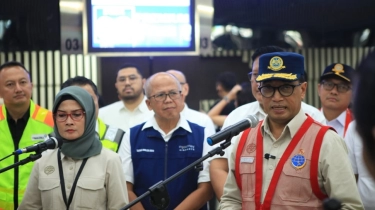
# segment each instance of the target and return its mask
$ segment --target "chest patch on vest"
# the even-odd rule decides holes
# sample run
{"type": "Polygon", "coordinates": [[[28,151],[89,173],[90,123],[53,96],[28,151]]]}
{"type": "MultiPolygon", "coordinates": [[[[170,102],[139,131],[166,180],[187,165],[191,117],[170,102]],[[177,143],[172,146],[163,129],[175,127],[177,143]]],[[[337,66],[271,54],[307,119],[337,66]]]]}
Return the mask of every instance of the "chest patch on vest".
{"type": "Polygon", "coordinates": [[[255,151],[256,149],[256,144],[252,143],[250,144],[246,147],[246,151],[249,153],[251,153],[255,151]]]}
{"type": "Polygon", "coordinates": [[[135,151],[140,152],[155,152],[154,149],[150,149],[140,148],[142,149],[138,149],[135,151]]]}
{"type": "Polygon", "coordinates": [[[193,145],[188,145],[184,146],[179,146],[179,151],[195,151],[195,146],[193,145]]]}
{"type": "Polygon", "coordinates": [[[303,154],[304,154],[304,151],[301,149],[299,153],[299,154],[294,155],[291,159],[292,166],[297,170],[299,170],[305,167],[307,161],[306,160],[306,159],[303,154]]]}
{"type": "Polygon", "coordinates": [[[47,139],[48,137],[48,135],[44,134],[34,134],[36,135],[32,135],[32,137],[31,137],[33,141],[43,141],[47,139]]]}
{"type": "Polygon", "coordinates": [[[243,163],[253,163],[254,161],[254,157],[241,157],[240,162],[243,163]]]}

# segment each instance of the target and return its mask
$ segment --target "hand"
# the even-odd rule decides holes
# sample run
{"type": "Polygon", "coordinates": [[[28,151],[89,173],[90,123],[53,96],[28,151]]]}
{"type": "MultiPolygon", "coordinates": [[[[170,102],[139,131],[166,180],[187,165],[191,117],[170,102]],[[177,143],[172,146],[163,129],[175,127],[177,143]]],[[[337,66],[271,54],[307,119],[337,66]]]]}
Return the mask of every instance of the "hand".
{"type": "Polygon", "coordinates": [[[234,86],[228,94],[227,96],[230,102],[231,101],[233,100],[236,99],[236,96],[238,92],[242,90],[242,86],[238,84],[234,86]]]}

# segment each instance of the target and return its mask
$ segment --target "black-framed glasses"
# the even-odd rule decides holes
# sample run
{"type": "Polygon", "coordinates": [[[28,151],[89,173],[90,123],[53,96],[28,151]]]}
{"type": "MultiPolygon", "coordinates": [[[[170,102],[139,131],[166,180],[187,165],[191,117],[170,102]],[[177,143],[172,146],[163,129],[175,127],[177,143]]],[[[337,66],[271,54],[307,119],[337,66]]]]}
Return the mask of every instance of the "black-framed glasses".
{"type": "Polygon", "coordinates": [[[293,94],[295,87],[299,86],[303,83],[299,83],[298,85],[287,84],[276,87],[270,86],[269,85],[263,86],[258,88],[259,90],[263,97],[270,98],[274,96],[276,89],[280,94],[281,96],[286,97],[287,97],[293,94]]]}
{"type": "Polygon", "coordinates": [[[56,121],[61,122],[65,122],[69,116],[72,120],[77,121],[81,120],[85,114],[85,111],[81,109],[82,110],[77,110],[73,111],[69,114],[63,111],[57,111],[54,115],[56,121]]]}
{"type": "Polygon", "coordinates": [[[254,78],[254,80],[258,77],[258,73],[249,72],[248,74],[248,78],[251,82],[252,78],[254,78]]]}
{"type": "Polygon", "coordinates": [[[336,87],[338,92],[343,93],[344,93],[350,90],[352,88],[349,85],[345,84],[336,84],[332,82],[326,81],[322,81],[321,84],[322,84],[324,89],[328,91],[329,91],[333,90],[336,85],[336,87]]]}
{"type": "Polygon", "coordinates": [[[181,96],[181,91],[177,91],[178,90],[174,91],[170,91],[169,93],[159,93],[151,96],[148,98],[152,98],[152,97],[157,101],[162,101],[166,100],[167,96],[169,96],[172,100],[179,99],[181,96]]]}

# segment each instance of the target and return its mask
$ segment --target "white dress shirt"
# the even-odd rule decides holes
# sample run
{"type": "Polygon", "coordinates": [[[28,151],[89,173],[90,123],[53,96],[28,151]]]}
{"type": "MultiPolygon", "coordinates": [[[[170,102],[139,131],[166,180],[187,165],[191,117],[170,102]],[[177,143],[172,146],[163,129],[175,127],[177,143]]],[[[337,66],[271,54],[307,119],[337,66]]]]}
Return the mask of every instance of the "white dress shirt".
{"type": "Polygon", "coordinates": [[[214,124],[211,119],[208,115],[203,113],[189,108],[187,104],[185,103],[184,109],[181,112],[181,113],[187,120],[191,122],[199,125],[205,128],[206,128],[208,137],[209,136],[212,135],[216,132],[214,124]]]}
{"type": "MultiPolygon", "coordinates": [[[[257,117],[259,120],[264,120],[267,114],[264,111],[261,107],[258,101],[255,101],[241,106],[237,108],[230,113],[225,120],[223,125],[222,130],[229,126],[234,124],[240,121],[249,115],[253,115],[257,117]]],[[[301,102],[301,108],[304,112],[305,113],[312,117],[314,120],[323,124],[326,124],[326,120],[323,114],[316,108],[303,102],[301,102]]],[[[217,155],[213,156],[213,159],[218,158],[229,158],[230,156],[230,151],[232,151],[232,147],[234,136],[232,139],[232,143],[229,147],[225,149],[225,154],[226,155],[222,156],[217,155]]]]}
{"type": "MultiPolygon", "coordinates": [[[[134,176],[133,165],[131,155],[130,134],[130,130],[127,130],[124,136],[123,141],[118,152],[122,160],[122,164],[125,177],[128,182],[134,183],[134,176]]],[[[180,114],[180,119],[177,124],[175,128],[170,131],[169,133],[165,133],[159,126],[156,121],[154,117],[150,118],[144,125],[141,130],[143,130],[147,128],[152,127],[159,132],[162,136],[165,142],[168,142],[172,135],[174,131],[180,127],[191,133],[192,131],[185,117],[180,114]]],[[[203,170],[199,172],[198,183],[206,182],[210,181],[208,166],[208,162],[206,159],[203,163],[203,170]]],[[[203,149],[202,156],[206,155],[209,151],[213,149],[206,141],[207,135],[207,128],[204,131],[204,139],[202,139],[203,143],[203,149]]]]}
{"type": "MultiPolygon", "coordinates": [[[[327,120],[327,125],[333,127],[339,135],[343,138],[344,138],[344,129],[345,125],[346,117],[347,110],[346,110],[340,114],[337,118],[330,121],[327,120]]],[[[321,110],[322,114],[323,112],[323,107],[321,110]]]]}
{"type": "Polygon", "coordinates": [[[357,183],[359,192],[364,206],[366,210],[372,209],[373,210],[375,209],[375,198],[374,200],[375,192],[375,182],[372,178],[367,169],[364,163],[363,155],[363,147],[362,140],[356,130],[356,122],[354,121],[349,124],[345,138],[345,141],[347,145],[350,160],[353,168],[354,174],[358,174],[358,179],[357,183]]]}
{"type": "Polygon", "coordinates": [[[124,105],[123,101],[119,101],[106,106],[99,109],[99,117],[105,124],[113,126],[121,129],[125,131],[132,127],[133,127],[146,121],[154,115],[154,112],[151,110],[149,110],[146,104],[146,98],[145,96],[141,103],[132,111],[128,110],[124,105]]]}

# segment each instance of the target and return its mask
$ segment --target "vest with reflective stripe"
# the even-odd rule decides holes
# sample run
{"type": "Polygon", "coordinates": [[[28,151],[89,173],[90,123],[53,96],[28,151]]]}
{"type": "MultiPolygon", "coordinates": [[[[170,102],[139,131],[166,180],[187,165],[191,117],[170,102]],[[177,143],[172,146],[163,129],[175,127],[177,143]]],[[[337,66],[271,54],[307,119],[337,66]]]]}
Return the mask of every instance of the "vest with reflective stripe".
{"type": "MultiPolygon", "coordinates": [[[[293,210],[304,209],[308,210],[322,209],[322,201],[315,195],[316,187],[318,186],[313,186],[310,178],[311,170],[317,170],[318,168],[313,168],[311,167],[314,161],[312,161],[313,148],[314,148],[318,133],[323,126],[315,122],[314,122],[305,133],[284,165],[271,202],[271,209],[288,210],[293,210]],[[303,154],[307,162],[303,168],[298,170],[293,167],[290,160],[296,155],[299,154],[301,149],[303,150],[303,154]]],[[[242,152],[239,147],[237,151],[241,153],[241,158],[254,158],[252,163],[244,162],[237,163],[240,159],[236,159],[236,163],[239,167],[239,176],[240,180],[236,180],[240,185],[242,200],[242,209],[255,209],[256,164],[256,158],[263,158],[263,154],[256,156],[256,150],[245,148],[250,148],[256,146],[257,133],[258,127],[262,125],[260,124],[255,128],[250,130],[245,143],[242,148],[242,152]]],[[[318,162],[319,155],[315,156],[318,162]]],[[[317,179],[317,177],[312,177],[312,179],[317,179]]],[[[320,150],[320,144],[318,149],[320,150]]]]}
{"type": "Polygon", "coordinates": [[[99,131],[98,129],[99,137],[100,141],[101,139],[102,144],[104,147],[113,151],[116,152],[118,151],[118,147],[120,144],[122,139],[125,132],[123,130],[116,128],[112,126],[106,125],[103,121],[98,118],[97,120],[99,131]]]}
{"type": "MultiPolygon", "coordinates": [[[[0,159],[10,154],[17,149],[26,147],[42,141],[42,139],[38,141],[32,140],[32,135],[41,135],[50,134],[53,130],[53,121],[52,112],[35,104],[31,100],[30,107],[30,117],[28,121],[19,143],[18,148],[15,148],[8,124],[7,119],[5,106],[0,106],[0,159]]],[[[0,174],[0,209],[13,210],[14,206],[13,202],[14,194],[18,193],[18,199],[19,203],[22,201],[23,195],[26,188],[31,171],[34,163],[32,162],[19,166],[18,180],[14,180],[16,170],[12,169],[0,174]],[[13,190],[14,186],[18,181],[18,189],[13,190]]],[[[15,163],[15,156],[6,159],[0,162],[0,168],[2,169],[15,163]]],[[[27,158],[30,154],[25,153],[18,156],[19,161],[27,158]]]]}

